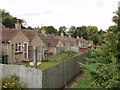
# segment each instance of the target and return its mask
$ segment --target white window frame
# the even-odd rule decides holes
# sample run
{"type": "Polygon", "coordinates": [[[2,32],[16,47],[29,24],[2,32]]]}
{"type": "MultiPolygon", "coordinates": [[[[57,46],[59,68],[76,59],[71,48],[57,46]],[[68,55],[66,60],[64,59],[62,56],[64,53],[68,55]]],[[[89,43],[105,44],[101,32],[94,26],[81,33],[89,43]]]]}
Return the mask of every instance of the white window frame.
{"type": "Polygon", "coordinates": [[[27,50],[26,53],[23,49],[23,52],[24,54],[27,53],[27,58],[25,59],[28,59],[28,42],[24,42],[23,46],[25,44],[27,44],[27,50]]]}
{"type": "Polygon", "coordinates": [[[15,43],[15,52],[22,52],[22,43],[15,43]],[[17,46],[16,47],[16,45],[17,45],[17,46]]]}

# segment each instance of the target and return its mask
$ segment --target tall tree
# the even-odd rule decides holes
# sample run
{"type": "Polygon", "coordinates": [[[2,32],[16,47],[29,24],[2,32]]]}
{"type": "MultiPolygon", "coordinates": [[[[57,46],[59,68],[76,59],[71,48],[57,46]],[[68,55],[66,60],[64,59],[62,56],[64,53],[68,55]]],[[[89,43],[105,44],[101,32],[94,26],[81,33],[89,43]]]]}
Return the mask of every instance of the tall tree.
{"type": "MultiPolygon", "coordinates": [[[[1,21],[3,25],[9,28],[15,28],[15,24],[17,19],[19,18],[15,17],[14,18],[11,14],[10,16],[10,13],[3,9],[2,11],[0,8],[0,16],[1,14],[0,18],[1,16],[0,23],[1,21]]],[[[19,19],[22,23],[25,22],[23,19],[19,19]]],[[[23,26],[22,24],[22,28],[26,28],[23,26]]]]}
{"type": "Polygon", "coordinates": [[[110,31],[105,34],[105,43],[102,45],[100,50],[91,50],[91,58],[87,59],[86,60],[86,64],[82,64],[81,62],[81,65],[86,69],[84,69],[87,74],[88,78],[87,79],[92,82],[89,84],[92,86],[94,85],[98,87],[107,88],[119,88],[120,84],[120,8],[118,8],[117,15],[114,19],[114,17],[113,18],[115,21],[117,28],[118,29],[112,30],[110,31]],[[116,18],[118,19],[115,20],[115,18],[116,18]]]}
{"type": "Polygon", "coordinates": [[[58,30],[58,35],[62,34],[60,33],[63,32],[65,36],[67,35],[66,32],[67,28],[64,26],[60,26],[58,30]]]}
{"type": "Polygon", "coordinates": [[[76,29],[73,35],[75,37],[80,36],[78,37],[82,37],[86,39],[86,28],[88,27],[84,26],[80,26],[82,27],[76,27],[76,29]]]}
{"type": "Polygon", "coordinates": [[[106,32],[101,29],[102,30],[98,31],[97,37],[98,41],[97,45],[103,45],[101,44],[105,43],[105,38],[106,32]]]}
{"type": "Polygon", "coordinates": [[[68,29],[64,26],[60,26],[59,29],[60,33],[62,30],[62,32],[66,32],[66,29],[68,29]]]}
{"type": "Polygon", "coordinates": [[[46,34],[52,34],[57,35],[57,29],[56,29],[52,26],[44,26],[40,28],[39,32],[40,32],[44,29],[46,32],[46,34]]]}

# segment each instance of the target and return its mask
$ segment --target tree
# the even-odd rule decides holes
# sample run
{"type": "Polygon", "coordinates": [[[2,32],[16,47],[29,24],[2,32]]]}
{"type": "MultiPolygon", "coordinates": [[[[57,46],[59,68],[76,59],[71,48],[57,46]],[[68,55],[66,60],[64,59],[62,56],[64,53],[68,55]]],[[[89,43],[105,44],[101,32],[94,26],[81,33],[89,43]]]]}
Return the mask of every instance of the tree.
{"type": "Polygon", "coordinates": [[[115,25],[113,26],[109,26],[108,30],[106,31],[111,32],[115,32],[117,28],[117,26],[115,25]]]}
{"type": "Polygon", "coordinates": [[[60,26],[58,30],[58,35],[62,35],[61,34],[62,31],[66,37],[67,34],[66,33],[67,28],[64,26],[60,26]]]}
{"type": "Polygon", "coordinates": [[[98,41],[97,45],[103,45],[101,44],[105,43],[105,36],[106,32],[101,29],[102,30],[98,31],[97,37],[98,41]]]}
{"type": "Polygon", "coordinates": [[[115,34],[117,34],[118,41],[117,39],[118,42],[117,47],[118,54],[117,57],[119,60],[120,63],[120,51],[119,53],[120,47],[120,7],[117,8],[119,9],[115,12],[113,12],[117,15],[113,17],[113,23],[114,21],[116,25],[116,29],[114,31],[115,34]]]}
{"type": "Polygon", "coordinates": [[[57,35],[57,29],[56,29],[52,26],[44,26],[40,28],[39,32],[41,32],[43,30],[47,31],[46,32],[46,34],[52,34],[57,35]]]}
{"type": "Polygon", "coordinates": [[[75,26],[71,26],[69,29],[69,33],[74,34],[74,33],[76,29],[76,27],[75,26]]]}
{"type": "MultiPolygon", "coordinates": [[[[120,85],[120,79],[119,75],[120,75],[119,71],[120,67],[120,50],[119,52],[120,48],[120,8],[118,8],[117,15],[115,22],[117,27],[115,28],[117,29],[112,28],[113,30],[108,31],[110,32],[105,33],[105,43],[102,44],[101,49],[97,50],[91,50],[91,58],[87,59],[86,60],[86,64],[84,64],[80,63],[87,75],[88,76],[87,79],[88,80],[92,83],[90,83],[91,86],[94,85],[98,87],[107,88],[118,88],[120,85]]],[[[98,33],[101,33],[102,32],[103,34],[102,30],[101,32],[98,33]]]]}
{"type": "Polygon", "coordinates": [[[86,32],[86,28],[88,27],[84,26],[80,26],[82,27],[76,27],[76,28],[73,34],[74,37],[78,37],[76,36],[83,37],[85,40],[87,38],[86,35],[87,37],[86,32]]]}
{"type": "MultiPolygon", "coordinates": [[[[0,8],[0,16],[1,14],[0,18],[1,16],[0,23],[1,21],[3,25],[9,28],[15,28],[15,24],[17,19],[19,18],[15,17],[11,16],[13,15],[9,15],[11,14],[3,9],[2,11],[0,8]]],[[[26,22],[22,19],[18,19],[22,22],[20,23],[26,22]]],[[[23,26],[22,24],[22,28],[26,28],[23,26]]]]}
{"type": "Polygon", "coordinates": [[[34,29],[30,26],[29,26],[25,29],[29,29],[32,30],[34,29]]]}

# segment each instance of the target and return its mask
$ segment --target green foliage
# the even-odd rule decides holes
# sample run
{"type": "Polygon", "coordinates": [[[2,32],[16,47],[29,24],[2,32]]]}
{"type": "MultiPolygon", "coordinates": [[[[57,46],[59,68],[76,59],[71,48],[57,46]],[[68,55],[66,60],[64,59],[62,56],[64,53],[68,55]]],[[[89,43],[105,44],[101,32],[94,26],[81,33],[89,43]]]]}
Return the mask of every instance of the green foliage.
{"type": "Polygon", "coordinates": [[[77,52],[71,50],[65,51],[63,50],[59,53],[63,54],[67,54],[65,55],[72,56],[77,55],[77,52]]]}
{"type": "Polygon", "coordinates": [[[19,77],[14,74],[14,75],[9,76],[11,77],[3,77],[2,80],[2,89],[9,88],[14,88],[18,90],[22,90],[20,89],[25,88],[25,84],[19,80],[19,77]]]}
{"type": "Polygon", "coordinates": [[[52,26],[44,26],[40,28],[38,32],[41,33],[42,30],[45,30],[46,32],[46,34],[52,34],[57,35],[57,29],[56,29],[52,26]]]}
{"type": "Polygon", "coordinates": [[[60,26],[58,30],[58,35],[61,35],[61,32],[64,33],[64,36],[67,36],[66,31],[67,28],[64,26],[60,26]]]}
{"type": "Polygon", "coordinates": [[[86,34],[87,36],[87,31],[86,33],[87,27],[86,26],[82,26],[80,27],[76,27],[76,29],[72,36],[77,37],[77,36],[82,37],[85,39],[87,39],[86,34]]]}
{"type": "Polygon", "coordinates": [[[86,73],[87,73],[88,77],[87,79],[89,79],[90,77],[91,83],[94,83],[94,85],[99,87],[106,88],[115,88],[120,86],[120,82],[119,81],[120,77],[118,73],[118,68],[119,64],[117,63],[117,59],[110,51],[109,53],[104,51],[105,50],[91,50],[91,58],[87,59],[86,60],[86,64],[84,64],[80,63],[80,64],[83,68],[86,73]]]}
{"type": "MultiPolygon", "coordinates": [[[[15,28],[15,23],[17,19],[17,17],[12,17],[14,16],[10,15],[10,13],[3,9],[2,11],[0,8],[0,22],[2,22],[2,24],[8,28],[15,28]]],[[[26,22],[24,20],[20,19],[18,19],[22,22],[26,22]]],[[[22,24],[22,28],[26,28],[23,26],[22,24]]]]}
{"type": "Polygon", "coordinates": [[[89,90],[89,89],[94,90],[94,88],[100,89],[101,90],[101,87],[96,85],[95,82],[93,82],[91,78],[87,78],[85,81],[84,79],[79,81],[78,83],[77,81],[77,85],[76,85],[72,88],[80,88],[84,89],[85,88],[89,88],[87,89],[89,90]],[[91,84],[91,82],[92,82],[92,83],[91,84]]]}
{"type": "MultiPolygon", "coordinates": [[[[71,58],[72,58],[77,55],[77,53],[72,51],[61,51],[61,54],[55,56],[51,56],[47,57],[43,60],[42,60],[41,64],[37,66],[38,67],[36,68],[41,70],[42,68],[42,70],[51,66],[55,65],[59,63],[70,59],[71,58]]],[[[32,67],[30,68],[35,67],[28,64],[25,66],[30,67],[32,67]]]]}
{"type": "Polygon", "coordinates": [[[91,79],[94,83],[95,86],[99,86],[103,88],[118,88],[120,85],[119,79],[120,81],[119,69],[120,63],[118,63],[119,61],[120,60],[116,57],[120,52],[117,51],[117,43],[118,45],[117,36],[112,32],[108,32],[107,34],[106,32],[105,45],[104,43],[101,47],[101,50],[91,50],[91,58],[87,59],[86,60],[86,64],[84,64],[80,63],[80,64],[89,77],[87,78],[91,78],[91,79]]]}
{"type": "Polygon", "coordinates": [[[93,82],[95,87],[110,88],[120,88],[120,8],[118,8],[118,11],[116,13],[117,15],[113,17],[113,20],[116,24],[116,26],[111,26],[108,28],[108,32],[104,34],[104,43],[102,45],[100,50],[91,50],[91,58],[87,59],[86,60],[86,64],[84,64],[80,63],[80,64],[83,68],[83,69],[86,73],[88,77],[86,78],[85,82],[82,83],[88,82],[92,82],[91,83],[87,85],[91,86],[93,82]]]}
{"type": "Polygon", "coordinates": [[[71,26],[69,29],[68,33],[71,34],[72,34],[72,37],[75,32],[76,28],[75,26],[71,26]]]}
{"type": "Polygon", "coordinates": [[[106,32],[102,30],[98,31],[98,28],[95,26],[83,26],[79,27],[71,26],[68,32],[69,34],[70,32],[71,36],[75,37],[80,36],[78,37],[82,37],[87,40],[91,40],[95,43],[93,44],[100,45],[103,43],[104,35],[106,32]]]}

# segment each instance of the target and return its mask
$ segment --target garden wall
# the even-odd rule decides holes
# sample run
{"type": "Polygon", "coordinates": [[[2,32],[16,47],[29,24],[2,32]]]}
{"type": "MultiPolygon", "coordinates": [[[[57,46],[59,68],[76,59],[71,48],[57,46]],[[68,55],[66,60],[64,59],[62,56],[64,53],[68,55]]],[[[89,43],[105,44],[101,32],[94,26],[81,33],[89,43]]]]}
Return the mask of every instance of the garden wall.
{"type": "Polygon", "coordinates": [[[53,66],[43,70],[38,70],[34,68],[29,68],[22,65],[21,66],[19,65],[6,65],[0,64],[0,75],[5,76],[11,76],[9,75],[15,74],[20,77],[21,81],[25,82],[28,86],[26,87],[33,88],[60,88],[64,87],[64,82],[67,83],[77,74],[81,71],[80,66],[78,63],[78,62],[82,62],[85,63],[85,57],[89,57],[90,56],[89,53],[85,53],[83,54],[78,56],[70,59],[70,60],[65,61],[53,66]]]}
{"type": "Polygon", "coordinates": [[[86,63],[85,62],[85,58],[90,56],[89,53],[85,53],[81,55],[80,55],[69,60],[65,61],[61,63],[48,68],[43,70],[42,73],[42,87],[45,88],[60,88],[64,87],[64,82],[67,83],[76,75],[81,72],[80,65],[78,62],[86,63]]]}
{"type": "Polygon", "coordinates": [[[15,74],[20,77],[20,80],[24,82],[29,86],[26,87],[31,88],[42,88],[42,71],[40,70],[38,70],[34,68],[29,68],[22,65],[21,66],[19,65],[6,65],[0,64],[0,68],[2,72],[0,72],[0,75],[5,76],[9,76],[13,74],[15,74]]]}

